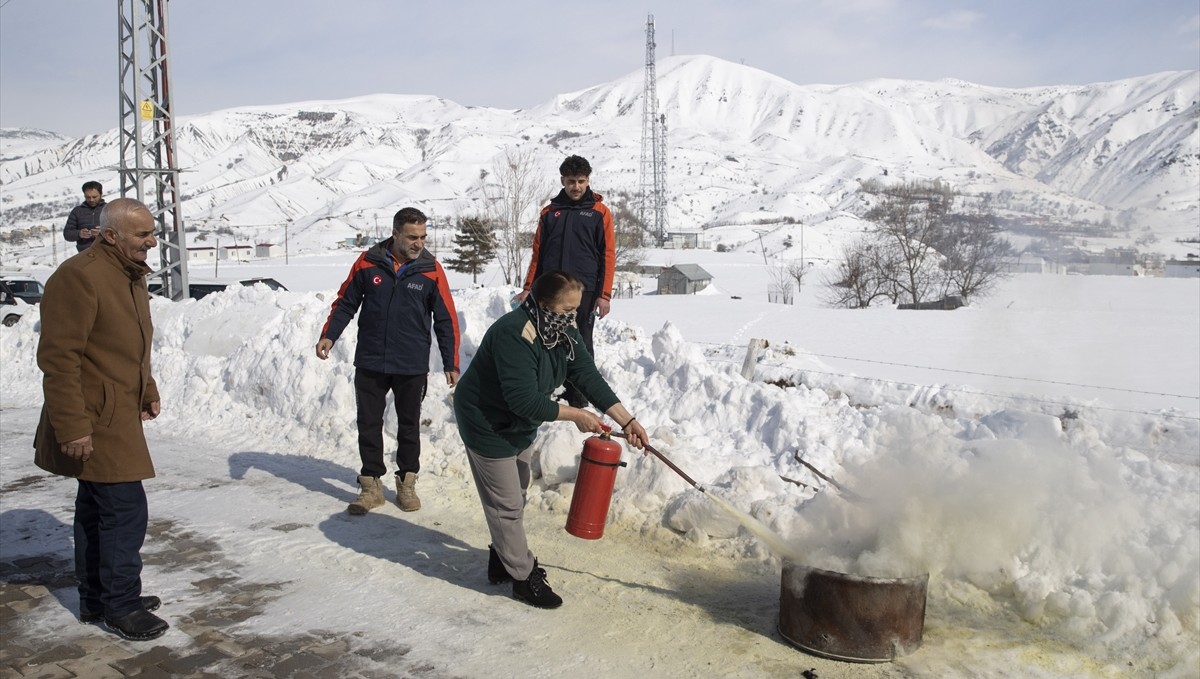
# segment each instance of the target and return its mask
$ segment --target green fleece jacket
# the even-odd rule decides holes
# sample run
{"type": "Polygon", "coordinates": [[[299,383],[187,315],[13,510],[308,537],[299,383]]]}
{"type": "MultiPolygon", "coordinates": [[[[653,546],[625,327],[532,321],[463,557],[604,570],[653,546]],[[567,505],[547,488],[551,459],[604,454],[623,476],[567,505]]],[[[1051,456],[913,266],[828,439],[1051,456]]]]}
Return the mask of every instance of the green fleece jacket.
{"type": "Polygon", "coordinates": [[[502,316],[487,330],[478,350],[454,390],[453,404],[459,433],[466,446],[481,455],[494,458],[513,457],[531,445],[541,423],[557,420],[559,406],[550,396],[569,378],[602,413],[620,401],[599,373],[576,328],[570,326],[567,331],[574,343],[574,360],[569,360],[565,343],[547,350],[539,337],[531,314],[523,306],[502,316]]]}

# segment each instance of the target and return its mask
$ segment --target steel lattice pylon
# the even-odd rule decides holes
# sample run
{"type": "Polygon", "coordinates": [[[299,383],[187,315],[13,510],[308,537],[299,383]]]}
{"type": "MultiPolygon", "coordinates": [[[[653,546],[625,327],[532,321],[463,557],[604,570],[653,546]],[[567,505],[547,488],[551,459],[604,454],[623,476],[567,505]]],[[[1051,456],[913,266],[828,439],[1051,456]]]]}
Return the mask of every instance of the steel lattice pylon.
{"type": "Polygon", "coordinates": [[[123,197],[134,197],[148,206],[157,223],[156,233],[160,242],[161,269],[154,274],[162,279],[161,294],[176,300],[188,297],[187,255],[181,213],[179,179],[175,149],[173,114],[169,86],[167,50],[167,0],[119,0],[119,24],[120,192],[123,197]]]}
{"type": "Polygon", "coordinates": [[[660,246],[665,242],[667,229],[667,182],[666,123],[665,114],[659,115],[656,85],[655,32],[654,18],[652,14],[647,17],[646,30],[646,56],[643,101],[643,116],[638,217],[643,227],[651,231],[660,246]]]}

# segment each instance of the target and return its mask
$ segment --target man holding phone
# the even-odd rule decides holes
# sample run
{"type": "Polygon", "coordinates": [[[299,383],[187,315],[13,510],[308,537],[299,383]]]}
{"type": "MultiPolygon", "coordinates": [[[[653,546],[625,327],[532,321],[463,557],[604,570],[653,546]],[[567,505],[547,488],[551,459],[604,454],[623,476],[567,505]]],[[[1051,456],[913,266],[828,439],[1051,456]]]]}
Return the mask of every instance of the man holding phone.
{"type": "Polygon", "coordinates": [[[100,232],[99,223],[100,214],[105,204],[102,194],[102,185],[97,181],[87,181],[82,187],[84,202],[73,209],[67,219],[63,234],[66,241],[76,243],[77,251],[81,252],[92,246],[100,232]]]}

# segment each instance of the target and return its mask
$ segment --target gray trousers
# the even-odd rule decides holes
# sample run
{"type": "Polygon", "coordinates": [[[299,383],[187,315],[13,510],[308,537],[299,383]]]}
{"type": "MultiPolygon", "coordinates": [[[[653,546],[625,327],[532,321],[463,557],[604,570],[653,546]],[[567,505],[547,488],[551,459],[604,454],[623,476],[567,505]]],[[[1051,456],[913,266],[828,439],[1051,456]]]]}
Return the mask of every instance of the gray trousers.
{"type": "Polygon", "coordinates": [[[528,547],[523,521],[526,492],[530,482],[532,447],[521,452],[517,457],[493,458],[483,456],[468,448],[468,460],[481,502],[494,550],[509,573],[517,580],[527,580],[533,569],[535,559],[528,547]]]}

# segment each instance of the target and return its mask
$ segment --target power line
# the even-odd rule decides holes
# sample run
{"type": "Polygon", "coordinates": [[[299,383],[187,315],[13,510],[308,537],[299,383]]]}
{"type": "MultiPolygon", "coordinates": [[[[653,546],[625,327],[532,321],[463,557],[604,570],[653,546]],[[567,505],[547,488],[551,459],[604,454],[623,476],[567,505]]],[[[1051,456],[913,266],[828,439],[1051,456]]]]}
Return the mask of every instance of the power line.
{"type": "Polygon", "coordinates": [[[955,373],[1041,383],[1123,392],[1130,393],[1200,400],[1200,396],[1193,396],[1096,385],[1004,375],[983,372],[915,365],[843,356],[821,354],[810,352],[803,352],[804,354],[818,357],[857,361],[885,365],[955,373]]]}
{"type": "MultiPolygon", "coordinates": [[[[1001,375],[986,373],[904,364],[804,352],[809,355],[831,358],[837,358],[929,370],[938,370],[1022,381],[1041,382],[1086,388],[1103,389],[1140,394],[1192,399],[1197,397],[1064,382],[1001,375]]],[[[954,393],[978,395],[1004,399],[1021,400],[1063,407],[1065,409],[1080,407],[1079,405],[1030,396],[994,393],[976,390],[958,389],[939,385],[940,390],[954,393]]],[[[849,374],[803,368],[797,368],[797,372],[825,375],[848,379],[867,381],[909,388],[922,388],[932,386],[849,374]]],[[[1200,417],[1158,412],[1089,405],[1088,408],[1114,412],[1200,421],[1200,417]]],[[[703,344],[736,349],[733,345],[708,342],[694,342],[694,344],[703,344]]],[[[722,359],[736,364],[735,359],[722,359]]],[[[778,367],[784,364],[775,363],[778,367]]]]}
{"type": "MultiPolygon", "coordinates": [[[[1079,407],[1079,405],[1029,396],[1024,396],[1009,394],[999,394],[981,391],[939,387],[941,390],[955,393],[970,394],[1006,399],[1027,401],[1062,407],[1066,410],[1079,407]]],[[[895,381],[878,378],[863,377],[832,372],[807,369],[800,369],[798,372],[820,374],[853,379],[857,379],[905,387],[920,388],[930,386],[895,381]]],[[[1086,408],[1115,412],[1191,420],[1200,422],[1200,417],[1158,412],[1132,410],[1112,407],[1088,405],[1086,408]]]]}

